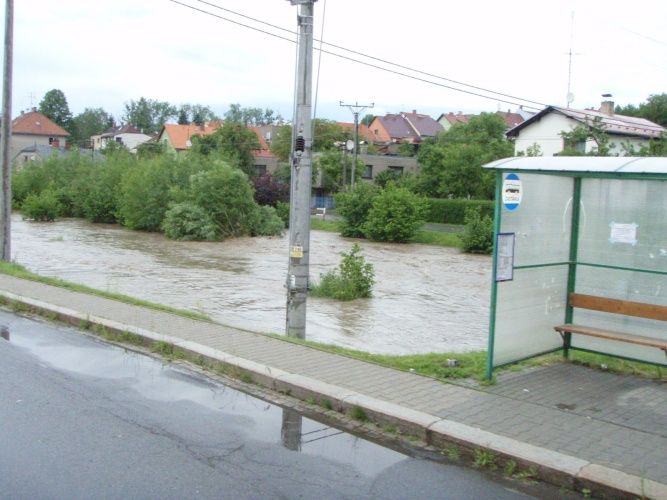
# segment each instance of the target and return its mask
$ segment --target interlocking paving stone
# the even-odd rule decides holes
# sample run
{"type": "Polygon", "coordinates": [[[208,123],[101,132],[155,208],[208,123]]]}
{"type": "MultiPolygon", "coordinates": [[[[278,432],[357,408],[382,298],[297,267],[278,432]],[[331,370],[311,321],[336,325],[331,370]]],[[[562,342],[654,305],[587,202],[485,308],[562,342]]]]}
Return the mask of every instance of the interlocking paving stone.
{"type": "Polygon", "coordinates": [[[0,275],[0,289],[12,293],[79,312],[190,341],[281,370],[306,376],[366,395],[549,449],[667,484],[667,385],[632,377],[619,376],[567,363],[517,372],[500,373],[495,386],[480,386],[470,383],[445,384],[434,380],[286,342],[259,334],[211,323],[198,321],[98,297],[69,291],[34,282],[0,275]]]}

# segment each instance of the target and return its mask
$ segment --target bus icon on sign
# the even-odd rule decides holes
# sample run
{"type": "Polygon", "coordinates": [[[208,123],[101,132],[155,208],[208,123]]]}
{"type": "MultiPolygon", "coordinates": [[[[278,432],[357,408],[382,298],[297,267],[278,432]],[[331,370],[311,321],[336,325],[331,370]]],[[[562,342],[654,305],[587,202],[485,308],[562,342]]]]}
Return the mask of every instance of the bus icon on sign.
{"type": "Polygon", "coordinates": [[[504,206],[509,210],[514,210],[518,208],[521,202],[522,196],[522,183],[517,174],[508,174],[503,181],[502,192],[502,201],[504,206]]]}

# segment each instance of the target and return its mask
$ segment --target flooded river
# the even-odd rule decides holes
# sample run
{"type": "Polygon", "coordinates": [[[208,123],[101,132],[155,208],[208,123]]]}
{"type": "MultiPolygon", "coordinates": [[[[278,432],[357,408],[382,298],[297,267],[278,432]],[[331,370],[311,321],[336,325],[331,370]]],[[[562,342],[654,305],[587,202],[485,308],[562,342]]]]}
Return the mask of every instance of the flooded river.
{"type": "MultiPolygon", "coordinates": [[[[287,269],[288,238],[241,238],[217,243],[172,241],[159,234],[131,231],[115,225],[93,224],[77,219],[62,220],[52,223],[24,222],[18,213],[12,217],[12,259],[34,272],[175,307],[204,312],[218,322],[260,332],[284,333],[286,292],[284,286],[287,269]]],[[[374,265],[377,282],[373,290],[373,298],[346,302],[309,298],[307,312],[307,339],[376,353],[399,354],[452,351],[457,352],[485,349],[488,324],[491,262],[489,257],[463,254],[454,249],[413,244],[394,245],[347,239],[333,233],[313,231],[311,235],[310,272],[315,281],[324,273],[338,265],[341,252],[350,250],[354,242],[359,242],[366,260],[374,265]]]]}

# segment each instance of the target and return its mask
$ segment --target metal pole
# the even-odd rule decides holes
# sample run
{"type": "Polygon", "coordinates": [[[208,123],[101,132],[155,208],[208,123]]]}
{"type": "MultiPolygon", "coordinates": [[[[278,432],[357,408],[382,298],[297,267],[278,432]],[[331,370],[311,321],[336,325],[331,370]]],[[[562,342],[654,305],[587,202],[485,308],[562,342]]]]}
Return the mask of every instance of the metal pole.
{"type": "Polygon", "coordinates": [[[305,339],[306,321],[306,304],[309,274],[310,204],[311,195],[312,145],[312,60],[313,44],[314,0],[290,0],[292,5],[298,5],[299,46],[297,70],[296,111],[293,125],[296,131],[294,140],[291,173],[289,248],[289,257],[287,281],[286,334],[291,337],[305,339]]]}
{"type": "Polygon", "coordinates": [[[2,249],[2,260],[11,261],[11,176],[10,153],[10,140],[12,132],[11,111],[13,54],[13,0],[6,0],[5,13],[4,65],[3,72],[3,101],[0,148],[2,152],[2,197],[0,223],[0,245],[2,249]]]}
{"type": "Polygon", "coordinates": [[[354,118],[354,149],[353,162],[351,172],[351,187],[354,188],[356,179],[356,169],[358,149],[358,119],[360,112],[368,108],[374,108],[374,102],[369,105],[360,105],[356,101],[354,105],[349,104],[345,104],[341,101],[338,103],[342,106],[348,107],[353,114],[354,118]]]}

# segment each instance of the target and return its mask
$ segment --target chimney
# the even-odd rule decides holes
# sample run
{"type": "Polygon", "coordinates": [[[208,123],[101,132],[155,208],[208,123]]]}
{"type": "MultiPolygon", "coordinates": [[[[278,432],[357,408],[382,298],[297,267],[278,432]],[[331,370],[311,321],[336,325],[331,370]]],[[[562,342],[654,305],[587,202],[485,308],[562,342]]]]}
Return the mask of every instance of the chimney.
{"type": "Polygon", "coordinates": [[[413,114],[417,114],[417,110],[414,110],[413,108],[412,112],[413,114]]]}
{"type": "Polygon", "coordinates": [[[614,102],[608,98],[612,98],[612,94],[603,94],[602,97],[606,99],[601,102],[601,105],[599,111],[604,114],[610,116],[614,116],[614,102]]]}

